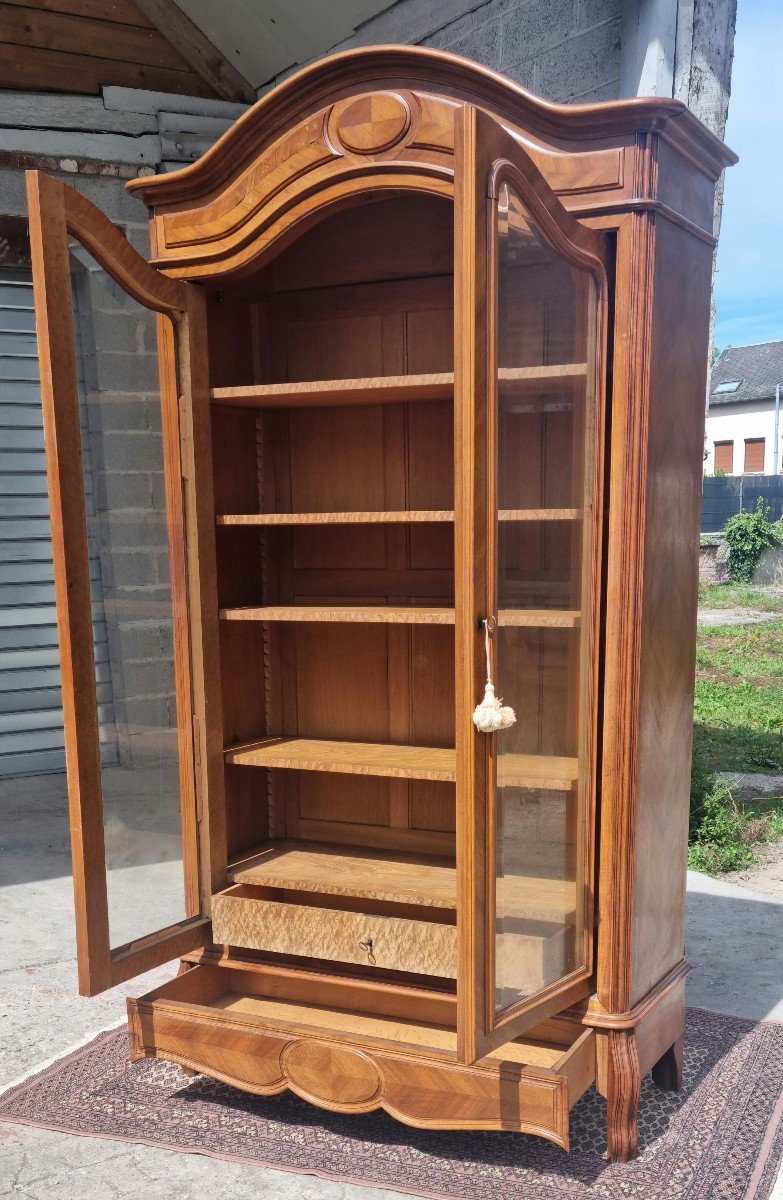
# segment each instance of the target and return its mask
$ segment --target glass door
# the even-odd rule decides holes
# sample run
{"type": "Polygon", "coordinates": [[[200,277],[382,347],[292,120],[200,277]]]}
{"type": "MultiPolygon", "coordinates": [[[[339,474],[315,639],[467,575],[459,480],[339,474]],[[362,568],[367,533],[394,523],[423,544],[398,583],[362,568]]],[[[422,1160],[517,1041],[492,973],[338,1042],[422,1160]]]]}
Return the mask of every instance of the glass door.
{"type": "Polygon", "coordinates": [[[209,850],[203,814],[210,796],[200,714],[205,693],[205,640],[192,645],[190,629],[202,630],[199,551],[210,557],[194,491],[202,457],[197,448],[209,410],[203,297],[199,289],[155,271],[104,216],[76,192],[51,177],[28,173],[29,212],[54,558],[72,844],[80,992],[92,995],[209,942],[209,850]]]}
{"type": "Polygon", "coordinates": [[[466,111],[460,144],[461,190],[470,203],[459,205],[457,244],[464,252],[462,287],[457,292],[462,349],[455,383],[464,456],[472,444],[472,461],[463,470],[457,538],[471,569],[458,603],[458,636],[465,645],[460,670],[466,706],[481,702],[470,725],[470,711],[460,713],[458,870],[461,878],[459,1012],[461,1057],[470,1061],[590,992],[592,957],[598,591],[600,580],[602,370],[606,304],[602,238],[570,218],[523,149],[498,123],[481,111],[466,111]]]}

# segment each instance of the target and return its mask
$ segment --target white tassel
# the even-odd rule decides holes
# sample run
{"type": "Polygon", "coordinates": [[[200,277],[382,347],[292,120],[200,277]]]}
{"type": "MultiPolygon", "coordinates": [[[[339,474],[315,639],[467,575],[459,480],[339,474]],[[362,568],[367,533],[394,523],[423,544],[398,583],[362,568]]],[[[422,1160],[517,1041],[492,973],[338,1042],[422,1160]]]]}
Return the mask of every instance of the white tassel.
{"type": "Polygon", "coordinates": [[[496,697],[494,686],[491,679],[490,638],[489,619],[483,621],[485,632],[486,669],[487,678],[484,697],[474,710],[472,717],[474,724],[479,732],[490,733],[513,726],[516,722],[516,716],[514,710],[510,707],[503,705],[503,700],[496,697]]]}

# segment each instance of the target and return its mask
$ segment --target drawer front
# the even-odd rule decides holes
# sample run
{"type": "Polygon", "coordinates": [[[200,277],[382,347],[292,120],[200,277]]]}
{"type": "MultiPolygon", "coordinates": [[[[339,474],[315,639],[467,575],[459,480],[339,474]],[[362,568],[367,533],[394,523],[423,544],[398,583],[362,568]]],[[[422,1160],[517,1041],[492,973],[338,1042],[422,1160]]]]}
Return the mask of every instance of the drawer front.
{"type": "Polygon", "coordinates": [[[129,1000],[132,1058],[155,1057],[165,1058],[249,1092],[267,1095],[289,1089],[314,1105],[338,1112],[367,1112],[381,1108],[404,1123],[425,1128],[507,1130],[537,1134],[568,1148],[569,1104],[567,1084],[563,1078],[516,1072],[490,1072],[373,1049],[359,1048],[320,1037],[260,1029],[207,1012],[186,1014],[166,1011],[158,1002],[150,1006],[143,1001],[129,1000]]]}
{"type": "Polygon", "coordinates": [[[328,1024],[335,1017],[321,1007],[315,1010],[323,1028],[304,1028],[300,1011],[292,1008],[290,1025],[286,1024],[284,1002],[272,1001],[273,1020],[254,1019],[237,998],[241,972],[198,966],[147,996],[128,1000],[131,1058],[160,1057],[257,1094],[270,1095],[289,1089],[309,1102],[332,1111],[362,1113],[380,1108],[409,1125],[426,1128],[518,1131],[542,1136],[568,1149],[570,1109],[595,1077],[594,1031],[574,1026],[572,1046],[548,1069],[492,1057],[468,1067],[421,1047],[393,1046],[388,1037],[374,1044],[328,1024]]]}
{"type": "Polygon", "coordinates": [[[456,978],[457,946],[456,927],[440,923],[244,897],[223,893],[213,899],[213,938],[220,944],[291,955],[391,969],[446,978],[456,978]]]}

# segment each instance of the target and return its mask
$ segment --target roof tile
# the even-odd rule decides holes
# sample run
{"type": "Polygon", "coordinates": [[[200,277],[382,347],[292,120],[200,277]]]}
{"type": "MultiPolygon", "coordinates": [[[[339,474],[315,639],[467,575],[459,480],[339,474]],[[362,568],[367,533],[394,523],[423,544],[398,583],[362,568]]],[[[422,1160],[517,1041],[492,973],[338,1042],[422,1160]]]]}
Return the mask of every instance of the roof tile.
{"type": "Polygon", "coordinates": [[[747,346],[728,347],[722,352],[712,369],[711,382],[710,407],[743,402],[774,399],[776,386],[783,383],[783,340],[747,346]],[[714,394],[719,384],[738,380],[742,382],[738,391],[714,394]]]}

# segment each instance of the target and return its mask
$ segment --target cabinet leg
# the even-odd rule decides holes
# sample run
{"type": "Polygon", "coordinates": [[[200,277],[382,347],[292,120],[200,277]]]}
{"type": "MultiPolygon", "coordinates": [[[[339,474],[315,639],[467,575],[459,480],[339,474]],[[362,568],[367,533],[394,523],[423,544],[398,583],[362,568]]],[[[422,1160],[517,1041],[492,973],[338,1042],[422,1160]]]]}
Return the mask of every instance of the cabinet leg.
{"type": "Polygon", "coordinates": [[[680,1091],[682,1084],[682,1072],[684,1036],[680,1036],[673,1044],[661,1057],[652,1069],[652,1078],[656,1085],[663,1090],[680,1091]]]}
{"type": "Polygon", "coordinates": [[[609,1160],[614,1163],[623,1163],[632,1160],[637,1155],[637,1115],[641,1084],[636,1037],[633,1031],[612,1031],[607,1032],[606,1087],[607,1109],[607,1152],[609,1160]]]}

